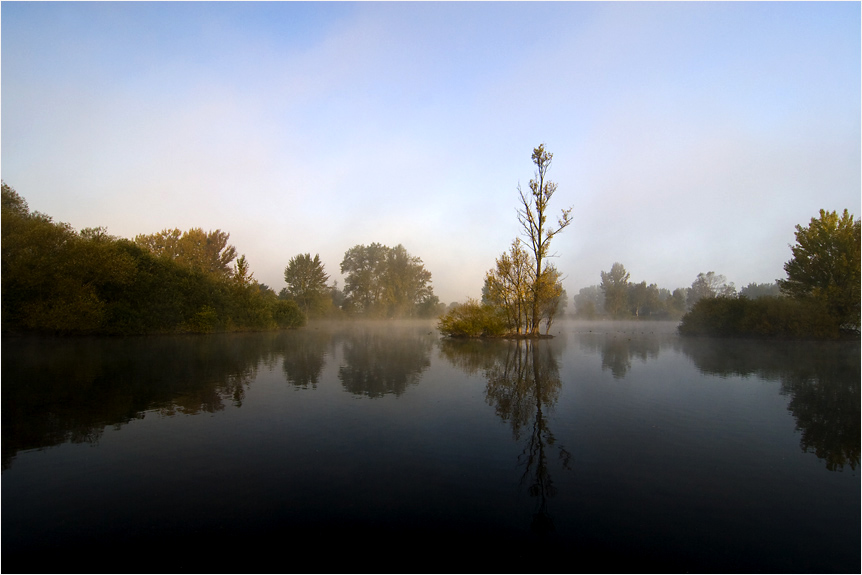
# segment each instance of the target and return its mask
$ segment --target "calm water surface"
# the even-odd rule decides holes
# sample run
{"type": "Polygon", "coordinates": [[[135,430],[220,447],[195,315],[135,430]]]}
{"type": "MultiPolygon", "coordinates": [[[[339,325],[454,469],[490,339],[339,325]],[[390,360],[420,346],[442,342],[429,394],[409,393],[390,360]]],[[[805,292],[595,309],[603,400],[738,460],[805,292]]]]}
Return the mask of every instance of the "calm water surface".
{"type": "Polygon", "coordinates": [[[540,571],[860,572],[860,343],[829,343],[681,340],[673,324],[561,322],[552,341],[444,341],[431,322],[380,323],[316,324],[294,332],[175,337],[57,340],[4,338],[2,344],[2,555],[3,571],[540,571]]]}

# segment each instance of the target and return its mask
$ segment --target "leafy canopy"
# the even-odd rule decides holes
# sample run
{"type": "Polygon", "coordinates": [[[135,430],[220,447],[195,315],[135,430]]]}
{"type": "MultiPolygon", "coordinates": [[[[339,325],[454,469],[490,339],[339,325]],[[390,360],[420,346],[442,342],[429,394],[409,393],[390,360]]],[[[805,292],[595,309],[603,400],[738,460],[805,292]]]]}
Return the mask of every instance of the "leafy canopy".
{"type": "Polygon", "coordinates": [[[808,227],[796,226],[796,245],[791,246],[793,258],[783,265],[788,277],[784,280],[779,280],[781,291],[785,294],[798,299],[812,299],[822,301],[831,313],[842,325],[858,330],[860,323],[860,219],[856,219],[845,209],[842,215],[820,209],[820,218],[812,218],[808,227]]]}
{"type": "Polygon", "coordinates": [[[331,299],[330,291],[327,285],[329,275],[325,273],[324,266],[317,253],[312,259],[310,253],[296,255],[291,258],[284,271],[284,278],[287,285],[286,293],[289,298],[295,301],[305,311],[306,315],[310,313],[322,313],[331,299]]]}

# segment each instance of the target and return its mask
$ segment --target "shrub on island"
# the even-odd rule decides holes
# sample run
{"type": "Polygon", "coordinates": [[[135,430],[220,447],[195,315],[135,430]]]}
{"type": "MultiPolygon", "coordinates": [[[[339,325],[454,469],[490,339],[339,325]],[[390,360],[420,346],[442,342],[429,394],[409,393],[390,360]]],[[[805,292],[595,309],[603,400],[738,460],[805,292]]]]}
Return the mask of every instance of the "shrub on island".
{"type": "Polygon", "coordinates": [[[506,320],[499,309],[491,305],[481,304],[473,299],[469,299],[466,303],[455,306],[439,319],[438,328],[443,335],[453,337],[499,337],[505,335],[507,329],[506,320]]]}

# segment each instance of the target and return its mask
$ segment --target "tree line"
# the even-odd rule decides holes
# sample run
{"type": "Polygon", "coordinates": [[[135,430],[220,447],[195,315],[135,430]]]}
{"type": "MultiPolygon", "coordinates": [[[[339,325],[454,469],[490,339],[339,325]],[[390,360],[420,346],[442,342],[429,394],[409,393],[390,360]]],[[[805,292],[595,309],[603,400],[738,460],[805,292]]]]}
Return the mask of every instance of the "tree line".
{"type": "Polygon", "coordinates": [[[679,320],[701,299],[720,297],[746,297],[751,299],[780,295],[780,287],[777,281],[772,284],[750,283],[738,291],[732,282],[727,282],[726,277],[713,271],[699,273],[690,286],[677,288],[672,291],[644,281],[637,283],[630,280],[630,275],[623,264],[615,261],[608,271],[600,271],[601,283],[583,288],[574,296],[575,316],[584,319],[640,319],[679,320]]]}
{"type": "Polygon", "coordinates": [[[687,335],[750,335],[764,337],[810,337],[831,339],[860,331],[860,222],[845,209],[842,214],[820,210],[820,217],[811,219],[808,227],[796,226],[796,245],[791,247],[793,256],[784,266],[787,277],[770,284],[751,283],[739,290],[723,276],[714,272],[700,273],[688,288],[678,288],[672,291],[644,282],[634,283],[623,265],[616,261],[608,271],[601,271],[601,284],[582,288],[574,298],[576,317],[588,319],[664,319],[681,320],[680,333],[687,335]]]}
{"type": "Polygon", "coordinates": [[[140,334],[284,329],[304,326],[308,317],[332,314],[384,317],[431,316],[440,313],[440,305],[430,286],[431,274],[402,246],[357,246],[347,252],[341,268],[348,275],[344,291],[325,284],[328,278],[318,257],[305,254],[291,259],[285,271],[286,288],[279,293],[254,279],[248,259],[229,244],[229,233],[220,231],[166,229],[157,233],[137,236],[132,240],[109,235],[104,227],[75,230],[68,224],[55,222],[50,216],[30,209],[25,199],[3,181],[2,186],[2,329],[3,333],[83,334],[140,334]]]}
{"type": "Polygon", "coordinates": [[[377,243],[358,245],[346,251],[339,270],[345,277],[344,289],[339,289],[337,283],[326,284],[330,277],[317,253],[312,259],[310,253],[300,254],[292,258],[285,269],[284,276],[287,285],[279,294],[280,298],[297,302],[302,310],[310,317],[332,317],[339,318],[356,316],[374,318],[429,318],[438,316],[444,307],[433,292],[431,273],[425,268],[421,258],[412,255],[400,244],[393,248],[377,243]]]}

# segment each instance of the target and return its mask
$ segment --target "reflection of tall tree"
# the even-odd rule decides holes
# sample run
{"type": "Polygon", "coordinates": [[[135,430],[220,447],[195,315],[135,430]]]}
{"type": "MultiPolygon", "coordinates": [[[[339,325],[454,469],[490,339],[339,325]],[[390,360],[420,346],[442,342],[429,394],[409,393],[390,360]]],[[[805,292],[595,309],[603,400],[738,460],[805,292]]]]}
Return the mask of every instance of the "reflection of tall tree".
{"type": "Polygon", "coordinates": [[[272,347],[266,344],[272,336],[268,334],[225,334],[202,337],[191,336],[116,339],[100,338],[79,338],[67,340],[4,338],[2,370],[2,461],[5,469],[19,450],[38,448],[68,442],[97,442],[107,425],[123,425],[152,411],[165,415],[223,411],[226,400],[240,407],[263,354],[272,347]]]}
{"type": "Polygon", "coordinates": [[[682,349],[702,372],[724,376],[757,374],[760,378],[781,381],[781,393],[789,396],[788,409],[796,420],[796,427],[801,432],[800,446],[804,451],[815,453],[830,470],[841,470],[845,464],[855,470],[860,460],[860,352],[858,343],[816,342],[771,342],[720,340],[686,340],[682,341],[682,349]]]}
{"type": "Polygon", "coordinates": [[[581,338],[580,343],[581,349],[593,352],[600,352],[602,356],[602,370],[610,370],[615,379],[624,378],[632,366],[632,357],[637,358],[644,362],[648,360],[657,358],[661,347],[659,339],[652,337],[641,337],[624,334],[620,335],[614,334],[592,334],[581,338]]]}
{"type": "MultiPolygon", "coordinates": [[[[521,484],[529,484],[529,495],[539,498],[533,518],[532,527],[538,534],[553,530],[553,524],[547,508],[549,500],[556,492],[548,467],[548,448],[556,445],[556,440],[548,425],[548,414],[558,399],[561,386],[558,364],[553,354],[551,343],[545,340],[520,340],[493,342],[445,342],[441,348],[445,356],[455,364],[470,371],[482,368],[486,378],[486,401],[495,408],[497,415],[510,424],[516,441],[528,433],[523,450],[517,461],[525,468],[521,478],[521,484]]],[[[564,447],[558,446],[558,454],[565,469],[569,468],[571,455],[564,447]]]]}
{"type": "Polygon", "coordinates": [[[298,388],[306,389],[310,386],[316,389],[322,370],[326,363],[326,353],[332,338],[331,334],[325,331],[307,329],[302,331],[293,331],[282,334],[279,343],[284,355],[282,368],[288,382],[298,388]]]}
{"type": "Polygon", "coordinates": [[[364,395],[370,397],[380,397],[387,394],[401,395],[408,386],[418,382],[421,374],[430,364],[430,353],[434,340],[426,335],[406,332],[394,334],[385,332],[369,330],[344,340],[344,365],[340,366],[338,376],[346,390],[357,395],[364,395]]]}

